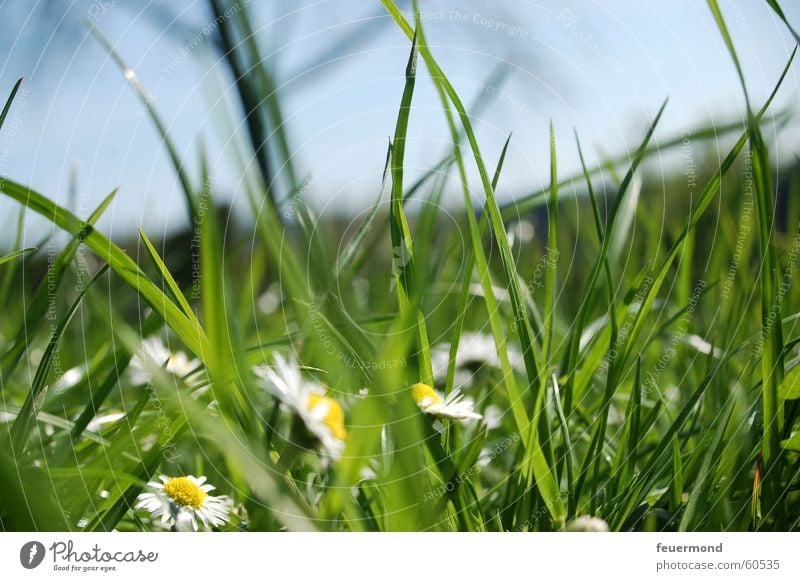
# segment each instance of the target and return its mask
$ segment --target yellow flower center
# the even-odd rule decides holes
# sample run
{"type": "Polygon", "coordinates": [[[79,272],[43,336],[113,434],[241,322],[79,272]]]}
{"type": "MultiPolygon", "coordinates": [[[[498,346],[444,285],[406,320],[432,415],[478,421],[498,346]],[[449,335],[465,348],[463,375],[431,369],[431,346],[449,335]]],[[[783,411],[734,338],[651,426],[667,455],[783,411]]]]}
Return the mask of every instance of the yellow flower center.
{"type": "Polygon", "coordinates": [[[423,383],[417,383],[411,387],[411,394],[414,400],[418,405],[422,406],[424,402],[429,405],[442,403],[442,400],[432,387],[423,383]],[[428,399],[428,402],[424,401],[428,399]]]}
{"type": "Polygon", "coordinates": [[[344,426],[344,411],[337,401],[328,397],[314,393],[308,395],[307,409],[312,412],[319,406],[324,405],[326,409],[325,415],[322,419],[323,424],[330,429],[332,435],[339,440],[345,440],[347,432],[344,426]]]}
{"type": "Polygon", "coordinates": [[[164,485],[164,490],[169,497],[177,504],[184,506],[190,506],[194,508],[200,508],[207,494],[188,478],[184,477],[179,477],[168,480],[164,485]]]}

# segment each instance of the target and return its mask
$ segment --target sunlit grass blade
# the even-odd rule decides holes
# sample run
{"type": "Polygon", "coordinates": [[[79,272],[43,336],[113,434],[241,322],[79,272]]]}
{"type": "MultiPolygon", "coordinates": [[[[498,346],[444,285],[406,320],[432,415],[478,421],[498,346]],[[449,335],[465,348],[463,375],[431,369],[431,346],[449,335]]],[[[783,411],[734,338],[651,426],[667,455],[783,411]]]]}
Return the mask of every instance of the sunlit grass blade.
{"type": "MultiPolygon", "coordinates": [[[[450,393],[453,387],[456,370],[456,358],[469,302],[473,271],[476,263],[476,256],[480,257],[479,275],[485,296],[487,312],[500,359],[502,368],[507,381],[514,382],[514,372],[510,364],[500,325],[497,321],[499,314],[486,259],[480,244],[482,236],[488,226],[485,213],[481,218],[477,228],[473,227],[474,220],[471,202],[463,164],[457,141],[454,148],[458,157],[459,172],[470,224],[470,234],[474,244],[468,248],[457,312],[450,341],[449,358],[445,386],[445,393],[450,393]]],[[[493,188],[497,187],[511,138],[510,133],[502,149],[494,174],[492,184],[493,188]]],[[[447,117],[453,139],[458,137],[452,117],[448,109],[447,117]]],[[[449,107],[443,92],[441,96],[444,107],[449,107]]],[[[510,393],[519,393],[514,385],[510,393]]],[[[516,413],[522,419],[523,414],[516,413]]]]}
{"type": "Polygon", "coordinates": [[[26,247],[28,248],[21,249],[4,256],[0,257],[0,265],[1,265],[7,262],[10,262],[26,254],[31,253],[36,251],[38,249],[35,247],[26,247]]]}
{"type": "MultiPolygon", "coordinates": [[[[70,264],[82,242],[79,235],[75,235],[59,254],[48,268],[48,275],[39,284],[28,305],[24,321],[16,331],[12,344],[0,359],[0,367],[6,375],[10,374],[18,363],[22,355],[28,347],[34,336],[44,323],[50,295],[57,290],[62,282],[70,264]]],[[[87,225],[94,225],[107,208],[116,195],[116,189],[104,199],[87,220],[87,225]]]]}
{"type": "MultiPolygon", "coordinates": [[[[684,241],[689,232],[695,228],[714,197],[718,193],[723,176],[730,170],[747,141],[748,133],[744,132],[729,151],[718,168],[709,179],[693,207],[686,224],[671,245],[669,250],[659,266],[651,277],[652,282],[642,295],[642,303],[634,315],[634,321],[620,357],[623,365],[637,347],[637,340],[644,326],[646,319],[674,261],[681,249],[684,241]]],[[[771,104],[787,73],[796,53],[793,52],[770,95],[754,118],[759,121],[771,104]]]]}
{"type": "Polygon", "coordinates": [[[433,385],[433,374],[430,356],[430,350],[424,313],[419,308],[411,306],[421,300],[421,290],[418,286],[412,237],[404,207],[403,180],[406,137],[416,76],[417,53],[418,49],[417,36],[413,36],[411,52],[406,69],[404,88],[391,149],[391,174],[392,178],[391,201],[391,236],[393,251],[393,267],[395,272],[397,293],[401,309],[416,308],[416,329],[418,337],[418,354],[421,380],[428,385],[433,385]]]}
{"type": "MultiPolygon", "coordinates": [[[[518,197],[513,200],[500,205],[501,211],[505,219],[510,219],[522,214],[532,211],[545,205],[550,191],[549,183],[546,187],[518,197]]],[[[691,136],[692,142],[717,142],[721,137],[741,132],[747,125],[741,121],[710,125],[693,130],[691,136]]],[[[664,155],[672,150],[679,149],[685,145],[687,137],[684,133],[648,145],[644,152],[645,159],[657,155],[664,155]]],[[[630,165],[631,159],[630,153],[624,153],[608,161],[592,167],[587,173],[593,178],[602,177],[610,172],[610,168],[624,167],[630,165]]],[[[761,124],[769,126],[779,126],[791,120],[791,112],[787,109],[760,120],[761,124]]],[[[575,186],[581,182],[585,181],[585,176],[581,172],[570,177],[559,180],[558,188],[563,191],[562,198],[566,198],[571,186],[575,186]]]]}
{"type": "MultiPolygon", "coordinates": [[[[761,284],[762,346],[761,353],[762,375],[762,404],[764,477],[762,483],[768,513],[778,512],[770,516],[782,517],[782,508],[776,504],[779,494],[778,490],[780,443],[783,426],[783,405],[778,396],[778,388],[783,379],[783,361],[781,355],[783,347],[783,331],[780,321],[781,299],[778,295],[778,280],[780,269],[774,238],[775,234],[774,196],[768,150],[751,107],[744,75],[732,40],[716,0],[707,0],[737,71],[747,105],[748,131],[756,197],[760,249],[762,255],[760,280],[761,284]]],[[[773,9],[781,15],[780,7],[773,5],[773,9]]]]}
{"type": "Polygon", "coordinates": [[[200,255],[201,275],[200,286],[204,323],[208,338],[208,350],[201,358],[205,363],[212,381],[212,390],[222,409],[230,418],[236,418],[247,434],[255,429],[252,404],[253,398],[247,393],[250,382],[248,371],[239,361],[240,345],[238,330],[230,313],[229,290],[223,255],[223,243],[217,222],[211,182],[203,165],[203,186],[200,201],[201,206],[212,210],[201,225],[200,240],[200,255]]]}
{"type": "Polygon", "coordinates": [[[207,351],[202,348],[207,340],[204,332],[188,319],[181,309],[176,305],[143,273],[132,259],[122,249],[96,230],[92,225],[81,220],[66,210],[34,191],[9,180],[0,180],[0,191],[48,219],[61,228],[80,239],[100,257],[109,263],[111,268],[146,300],[154,310],[159,313],[191,351],[200,357],[207,351]]]}
{"type": "Polygon", "coordinates": [[[546,259],[545,287],[544,292],[544,335],[542,349],[545,366],[543,373],[547,373],[550,361],[556,310],[555,301],[559,250],[558,252],[558,180],[555,133],[551,122],[549,131],[550,155],[550,194],[547,208],[548,230],[547,245],[545,249],[546,259]]]}
{"type": "Polygon", "coordinates": [[[552,375],[553,395],[553,401],[557,414],[560,432],[563,443],[563,457],[565,460],[565,476],[567,495],[567,519],[571,519],[575,517],[575,513],[577,502],[575,491],[573,461],[573,453],[572,444],[569,432],[569,425],[562,406],[560,393],[557,375],[552,375]]]}
{"type": "Polygon", "coordinates": [[[187,300],[174,278],[159,255],[154,246],[143,230],[139,229],[139,234],[151,259],[158,270],[163,280],[170,292],[171,297],[182,309],[185,315],[199,326],[199,321],[196,320],[196,315],[187,300]]]}
{"type": "MultiPolygon", "coordinates": [[[[537,359],[534,335],[531,326],[517,276],[516,268],[491,184],[469,117],[460,99],[427,47],[422,42],[420,51],[436,84],[440,86],[454,106],[462,124],[476,163],[486,198],[486,207],[492,232],[499,249],[511,299],[515,324],[520,338],[530,389],[533,397],[536,412],[540,403],[541,387],[539,373],[540,365],[537,359]]],[[[523,468],[528,477],[529,484],[537,486],[557,527],[564,523],[565,511],[553,472],[540,448],[538,440],[538,417],[534,416],[533,422],[528,429],[522,428],[523,438],[529,442],[523,468]]],[[[383,6],[409,39],[413,39],[416,34],[392,0],[382,0],[383,6]]]]}
{"type": "MultiPolygon", "coordinates": [[[[600,249],[586,283],[570,334],[565,362],[567,381],[565,388],[565,413],[569,416],[572,410],[574,382],[574,374],[579,362],[580,343],[590,308],[594,300],[596,284],[601,272],[605,271],[608,283],[609,301],[613,302],[613,293],[610,268],[608,259],[619,211],[625,202],[627,193],[636,171],[643,160],[649,143],[665,109],[668,101],[664,101],[640,144],[628,170],[619,187],[618,192],[606,218],[605,225],[601,224],[599,213],[590,175],[583,160],[583,154],[578,141],[578,150],[593,209],[596,229],[600,238],[600,249]]],[[[613,304],[608,316],[614,319],[613,304]]],[[[614,337],[610,350],[616,342],[614,337]]]]}

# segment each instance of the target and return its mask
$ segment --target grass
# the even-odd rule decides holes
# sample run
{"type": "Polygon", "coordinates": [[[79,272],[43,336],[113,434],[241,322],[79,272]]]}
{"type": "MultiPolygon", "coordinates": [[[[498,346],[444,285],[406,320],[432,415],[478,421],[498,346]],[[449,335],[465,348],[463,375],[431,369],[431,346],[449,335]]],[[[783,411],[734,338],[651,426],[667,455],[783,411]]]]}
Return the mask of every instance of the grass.
{"type": "MultiPolygon", "coordinates": [[[[221,43],[234,78],[258,174],[245,181],[253,222],[242,231],[223,230],[207,165],[191,177],[144,88],[100,31],[94,31],[144,103],[181,182],[194,235],[169,247],[139,231],[140,261],[94,227],[115,196],[113,191],[86,221],[26,186],[0,177],[0,193],[49,220],[71,237],[41,274],[42,253],[52,242],[9,249],[0,259],[5,317],[0,322],[0,386],[3,404],[0,437],[1,530],[161,530],[156,518],[135,504],[158,474],[203,476],[230,500],[229,515],[213,528],[228,530],[411,530],[544,531],[586,527],[586,515],[602,519],[611,530],[797,530],[800,526],[798,291],[793,283],[800,232],[800,206],[790,200],[785,229],[776,222],[776,170],[761,126],[791,124],[791,118],[770,108],[784,76],[764,104],[753,103],[722,11],[714,0],[708,3],[739,76],[747,104],[747,122],[692,131],[695,144],[733,134],[729,151],[702,164],[705,183],[690,201],[688,218],[659,205],[659,197],[678,204],[686,187],[679,177],[659,174],[648,160],[683,144],[682,139],[654,142],[666,101],[631,156],[588,168],[576,137],[582,172],[562,178],[553,127],[550,139],[550,186],[503,205],[495,197],[510,139],[500,152],[482,151],[472,126],[474,106],[466,107],[436,60],[419,18],[410,23],[391,0],[381,2],[411,46],[378,201],[351,235],[317,217],[304,200],[275,84],[252,34],[246,8],[213,0],[213,13],[234,15],[221,21],[221,43]],[[439,96],[452,147],[417,183],[408,184],[403,171],[416,85],[431,81],[439,96]],[[297,358],[296,373],[328,389],[314,398],[293,404],[265,379],[280,364],[275,355],[297,358]],[[411,396],[416,383],[434,387],[448,403],[466,395],[484,420],[447,419],[411,396]],[[463,192],[463,211],[454,228],[439,213],[447,173],[454,173],[463,192]],[[528,242],[512,238],[509,231],[546,213],[546,237],[528,242]],[[476,209],[467,175],[474,166],[480,178],[481,206],[476,209]],[[153,339],[167,343],[161,358],[141,367],[153,339]],[[410,198],[425,198],[421,210],[410,212],[410,198]],[[258,307],[267,298],[278,308],[258,307]]],[[[0,115],[0,131],[20,85],[16,83],[0,115]]],[[[764,3],[786,21],[777,1],[764,3]]]]}

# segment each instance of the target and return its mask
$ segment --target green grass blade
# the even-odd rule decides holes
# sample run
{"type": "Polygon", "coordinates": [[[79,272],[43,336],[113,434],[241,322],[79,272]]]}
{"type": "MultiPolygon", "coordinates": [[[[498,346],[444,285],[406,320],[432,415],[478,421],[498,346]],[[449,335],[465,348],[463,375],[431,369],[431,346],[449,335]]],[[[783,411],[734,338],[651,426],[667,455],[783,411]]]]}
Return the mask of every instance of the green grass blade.
{"type": "Polygon", "coordinates": [[[775,12],[781,19],[787,27],[793,36],[797,44],[800,44],[800,35],[791,25],[785,15],[777,0],[765,0],[767,3],[775,12]]]}
{"type": "MultiPolygon", "coordinates": [[[[51,294],[60,287],[69,266],[82,242],[79,235],[74,235],[72,239],[65,247],[48,268],[48,274],[40,283],[29,303],[24,321],[14,335],[14,339],[12,344],[0,359],[0,368],[6,376],[10,375],[18,363],[39,329],[43,325],[51,294]]],[[[116,195],[116,189],[104,199],[87,220],[87,224],[94,225],[104,212],[116,195]]]]}
{"type": "Polygon", "coordinates": [[[704,504],[707,500],[713,484],[713,479],[718,463],[721,450],[724,445],[724,436],[733,414],[733,399],[731,399],[726,410],[721,411],[713,438],[705,453],[700,471],[693,483],[693,487],[681,519],[679,527],[680,531],[693,530],[700,527],[706,516],[703,512],[704,504]]]}
{"type": "MultiPolygon", "coordinates": [[[[486,204],[491,228],[496,242],[500,250],[501,260],[506,275],[515,321],[520,338],[531,391],[537,406],[542,392],[540,382],[539,372],[540,366],[536,358],[534,337],[520,287],[512,254],[509,247],[505,229],[469,117],[459,97],[428,49],[422,43],[420,51],[435,81],[445,92],[455,108],[463,126],[478,169],[486,198],[486,204]]],[[[530,483],[535,482],[557,526],[564,522],[565,511],[554,475],[538,443],[538,422],[534,421],[531,429],[527,430],[527,438],[529,445],[524,467],[530,483]]],[[[382,0],[383,5],[410,40],[414,38],[414,33],[407,21],[392,0],[382,0]]]]}
{"type": "Polygon", "coordinates": [[[193,310],[187,300],[184,294],[163,261],[152,243],[142,229],[139,229],[138,232],[153,263],[156,267],[163,280],[170,292],[171,297],[181,308],[184,314],[199,327],[200,325],[193,310]]]}
{"type": "MultiPolygon", "coordinates": [[[[545,286],[544,311],[545,315],[544,336],[542,349],[545,365],[549,365],[556,311],[555,303],[558,249],[558,180],[555,133],[551,122],[550,127],[550,195],[548,205],[548,242],[545,251],[548,257],[545,278],[545,286]]],[[[545,368],[544,373],[548,372],[545,368]]]]}
{"type": "Polygon", "coordinates": [[[83,298],[88,290],[108,269],[108,265],[104,265],[81,290],[62,320],[54,331],[43,353],[29,392],[21,409],[10,429],[12,448],[15,457],[19,457],[22,453],[29,436],[30,429],[35,420],[44,397],[46,389],[46,381],[52,365],[55,355],[65,331],[79,307],[83,298]]]}
{"type": "Polygon", "coordinates": [[[358,251],[363,249],[365,245],[364,243],[378,213],[385,190],[388,179],[391,157],[392,148],[391,143],[387,149],[386,160],[382,176],[381,187],[377,202],[372,207],[368,215],[337,260],[332,278],[333,281],[338,281],[342,275],[349,269],[357,255],[358,251]]]}
{"type": "MultiPolygon", "coordinates": [[[[659,267],[652,278],[653,282],[643,294],[642,306],[637,310],[631,330],[623,348],[621,359],[623,364],[637,348],[637,340],[644,326],[647,315],[651,310],[657,295],[666,278],[670,268],[681,249],[684,241],[689,232],[696,227],[700,219],[718,191],[723,177],[733,165],[747,140],[749,133],[745,132],[737,141],[725,157],[718,169],[707,182],[691,212],[686,224],[676,238],[659,267]]],[[[760,120],[771,104],[787,73],[795,55],[796,49],[788,61],[772,92],[760,110],[755,116],[756,121],[760,120]]]]}
{"type": "Polygon", "coordinates": [[[0,191],[50,220],[62,229],[79,238],[100,257],[109,263],[112,269],[147,301],[150,305],[166,322],[193,353],[202,358],[202,354],[208,352],[203,347],[207,340],[204,332],[188,319],[181,309],[176,305],[143,273],[132,259],[122,249],[96,230],[92,225],[81,220],[68,211],[52,202],[40,194],[4,178],[0,183],[0,191]]]}
{"type": "MultiPolygon", "coordinates": [[[[460,296],[457,311],[450,342],[449,357],[445,388],[445,393],[451,393],[454,383],[456,368],[456,357],[470,296],[470,289],[472,285],[472,276],[476,261],[476,253],[473,245],[472,251],[467,253],[460,296]]],[[[477,229],[477,245],[478,251],[482,256],[481,281],[486,283],[482,287],[487,298],[487,313],[490,318],[497,320],[497,308],[491,281],[488,275],[488,269],[480,242],[482,236],[489,224],[483,215],[477,229]]],[[[513,379],[513,372],[508,359],[507,350],[503,339],[500,325],[494,321],[491,325],[505,377],[513,379]]],[[[467,182],[458,144],[456,141],[454,148],[457,153],[462,187],[465,199],[468,203],[467,209],[468,215],[473,215],[467,182]]],[[[500,177],[511,138],[510,133],[502,149],[495,171],[492,183],[493,188],[497,187],[500,177]]],[[[451,132],[451,136],[455,139],[458,135],[449,110],[447,117],[451,132]]],[[[445,94],[440,94],[444,106],[448,107],[445,94]]],[[[511,390],[516,393],[516,386],[511,390]]],[[[471,236],[473,231],[471,226],[471,236]]]]}
{"type": "Polygon", "coordinates": [[[184,167],[184,163],[177,149],[169,135],[167,128],[154,106],[154,102],[147,90],[138,78],[134,70],[130,68],[108,39],[90,22],[86,21],[89,30],[103,46],[123,73],[126,79],[137,95],[142,105],[150,117],[167,150],[170,159],[179,179],[187,206],[189,220],[193,225],[198,211],[196,195],[184,167]]]}
{"type": "MultiPolygon", "coordinates": [[[[405,148],[409,117],[415,82],[418,46],[415,34],[406,70],[406,79],[392,145],[391,162],[392,187],[391,194],[391,235],[393,250],[397,292],[401,310],[410,308],[410,301],[417,302],[420,298],[416,273],[412,236],[404,208],[403,181],[405,148]]],[[[433,385],[433,374],[424,313],[417,306],[416,325],[418,337],[418,351],[421,380],[428,385],[433,385]]]]}
{"type": "Polygon", "coordinates": [[[780,442],[783,429],[783,407],[777,391],[783,379],[783,361],[780,354],[783,350],[783,331],[780,322],[781,300],[778,296],[778,279],[780,267],[775,246],[774,195],[768,149],[762,137],[758,123],[753,114],[743,72],[732,40],[716,0],[707,0],[736,68],[747,104],[748,122],[748,132],[752,157],[752,167],[756,192],[756,206],[759,230],[759,243],[762,257],[761,286],[762,332],[764,340],[761,353],[762,373],[763,460],[765,469],[765,476],[763,480],[764,500],[768,513],[778,510],[778,517],[782,517],[781,508],[775,504],[779,495],[777,481],[780,477],[780,442]]]}
{"type": "Polygon", "coordinates": [[[20,78],[16,82],[13,87],[9,96],[6,101],[5,105],[0,113],[0,129],[2,129],[4,123],[14,99],[24,79],[20,78]]]}
{"type": "Polygon", "coordinates": [[[0,257],[0,265],[15,260],[15,259],[28,253],[31,253],[37,251],[37,247],[28,247],[23,249],[15,251],[10,254],[0,257]]]}

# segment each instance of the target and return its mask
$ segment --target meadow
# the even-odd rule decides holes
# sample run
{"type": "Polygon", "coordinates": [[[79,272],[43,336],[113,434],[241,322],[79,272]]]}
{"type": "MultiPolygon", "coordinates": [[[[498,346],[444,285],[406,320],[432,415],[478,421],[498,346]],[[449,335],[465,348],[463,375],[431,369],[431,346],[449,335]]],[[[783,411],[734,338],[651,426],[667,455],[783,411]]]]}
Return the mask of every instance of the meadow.
{"type": "MultiPolygon", "coordinates": [[[[731,56],[747,105],[743,123],[705,127],[654,142],[666,100],[630,154],[570,176],[559,175],[559,153],[582,144],[557,142],[550,130],[550,186],[506,203],[495,198],[507,152],[482,150],[473,130],[472,104],[463,103],[426,41],[423,23],[386,0],[380,2],[408,41],[409,55],[382,182],[375,184],[375,205],[351,223],[319,219],[306,199],[285,130],[276,81],[258,53],[246,10],[215,0],[211,1],[243,109],[262,113],[243,118],[258,179],[244,181],[251,222],[235,225],[216,199],[214,176],[205,168],[191,176],[146,90],[100,31],[93,31],[141,99],[179,176],[191,231],[173,240],[156,240],[140,229],[138,242],[124,248],[93,226],[114,202],[115,191],[88,217],[79,217],[23,184],[0,176],[0,193],[20,204],[18,241],[28,212],[53,222],[36,247],[8,249],[0,260],[0,530],[139,531],[543,531],[576,530],[787,531],[800,529],[800,363],[796,274],[800,255],[800,171],[777,165],[772,136],[796,124],[790,112],[770,107],[784,76],[764,103],[751,100],[733,41],[716,0],[707,1],[731,56]],[[439,95],[451,149],[418,180],[404,176],[407,136],[417,82],[431,82],[439,95]],[[456,182],[464,202],[455,210],[442,204],[445,188],[456,182]],[[278,158],[287,193],[282,196],[264,142],[278,158]],[[684,158],[680,170],[651,161],[672,153],[684,158]],[[56,230],[69,236],[66,244],[53,242],[56,230]],[[477,170],[478,190],[467,177],[477,170]]],[[[0,134],[20,85],[16,84],[0,114],[0,134]]],[[[777,0],[766,0],[763,9],[783,15],[777,0]]],[[[787,53],[785,73],[796,65],[787,53]]]]}

